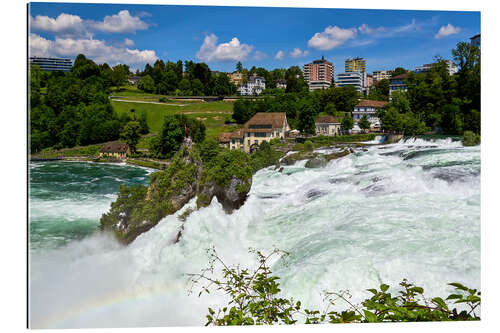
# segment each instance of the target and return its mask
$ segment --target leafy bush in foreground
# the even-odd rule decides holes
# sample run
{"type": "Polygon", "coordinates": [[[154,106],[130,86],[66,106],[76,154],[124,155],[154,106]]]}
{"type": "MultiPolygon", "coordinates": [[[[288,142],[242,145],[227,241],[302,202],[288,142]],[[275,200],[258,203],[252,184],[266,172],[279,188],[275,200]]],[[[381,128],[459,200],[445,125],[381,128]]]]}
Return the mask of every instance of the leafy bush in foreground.
{"type": "Polygon", "coordinates": [[[210,266],[197,274],[189,274],[192,292],[196,285],[202,285],[198,297],[203,293],[208,293],[214,288],[230,297],[229,303],[221,309],[208,308],[207,321],[206,325],[224,325],[295,324],[300,318],[307,324],[332,323],[377,322],[444,321],[479,320],[478,314],[481,303],[481,293],[474,289],[470,289],[458,283],[450,283],[455,289],[455,293],[451,294],[444,300],[439,297],[429,299],[423,296],[423,288],[416,286],[404,279],[400,284],[402,289],[397,296],[390,293],[388,284],[381,284],[378,289],[367,289],[374,295],[357,305],[349,301],[350,295],[348,291],[332,292],[324,292],[326,307],[323,311],[306,309],[302,309],[300,301],[280,297],[279,277],[273,276],[268,263],[269,259],[274,256],[286,257],[288,253],[276,249],[267,255],[251,249],[258,259],[259,266],[253,270],[227,266],[213,248],[206,251],[210,257],[210,266]],[[329,311],[329,307],[339,301],[346,303],[346,308],[342,311],[329,311]],[[213,278],[213,274],[217,264],[222,266],[222,279],[213,278]],[[464,303],[469,309],[460,311],[456,308],[451,308],[451,304],[464,303]]]}

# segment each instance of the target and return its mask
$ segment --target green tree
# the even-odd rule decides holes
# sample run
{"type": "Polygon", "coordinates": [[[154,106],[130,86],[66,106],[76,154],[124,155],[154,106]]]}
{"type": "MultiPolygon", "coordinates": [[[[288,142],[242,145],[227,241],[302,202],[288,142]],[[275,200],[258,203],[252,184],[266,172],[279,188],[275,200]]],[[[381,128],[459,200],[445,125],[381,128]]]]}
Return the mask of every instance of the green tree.
{"type": "Polygon", "coordinates": [[[391,94],[392,99],[390,104],[395,107],[398,112],[403,113],[409,112],[411,110],[410,105],[410,103],[406,92],[402,91],[395,91],[391,94]]]}
{"type": "Polygon", "coordinates": [[[329,103],[325,106],[324,111],[325,113],[332,116],[337,116],[338,114],[337,110],[334,104],[333,103],[329,103]]]}
{"type": "Polygon", "coordinates": [[[126,84],[130,72],[129,69],[129,65],[120,64],[115,66],[114,66],[111,72],[111,77],[110,75],[111,83],[112,85],[118,87],[126,84]]]}
{"type": "Polygon", "coordinates": [[[391,106],[392,107],[389,107],[387,111],[381,120],[382,122],[382,126],[385,131],[392,132],[400,133],[403,129],[403,123],[401,115],[399,113],[395,107],[391,106]]]}
{"type": "Polygon", "coordinates": [[[314,122],[315,111],[312,105],[310,104],[305,104],[301,109],[298,115],[298,119],[297,126],[299,131],[304,134],[311,134],[311,135],[315,134],[315,120],[314,122]]]}
{"type": "Polygon", "coordinates": [[[163,82],[164,82],[166,90],[168,93],[174,92],[177,87],[178,83],[178,78],[174,70],[169,70],[166,74],[163,82]]]}
{"type": "Polygon", "coordinates": [[[242,72],[243,68],[241,61],[237,61],[239,62],[236,64],[236,71],[240,73],[242,72]]]}
{"type": "Polygon", "coordinates": [[[354,124],[354,122],[349,112],[345,112],[344,117],[341,122],[341,129],[344,131],[349,131],[353,128],[354,124]]]}
{"type": "Polygon", "coordinates": [[[399,75],[407,73],[407,70],[401,67],[398,67],[394,69],[391,76],[394,77],[398,76],[399,75]]]}
{"type": "Polygon", "coordinates": [[[457,48],[452,49],[452,53],[454,61],[458,64],[459,69],[459,73],[468,73],[473,70],[474,67],[479,64],[480,60],[480,50],[477,46],[473,46],[472,44],[464,42],[459,42],[456,47],[457,48]]]}
{"type": "Polygon", "coordinates": [[[184,133],[182,129],[182,125],[179,120],[179,118],[172,115],[168,115],[164,117],[164,120],[160,134],[152,138],[149,149],[152,155],[153,156],[159,158],[168,158],[172,156],[179,148],[183,141],[184,137],[184,133]]]}
{"type": "Polygon", "coordinates": [[[304,80],[302,72],[298,66],[293,66],[289,68],[288,68],[285,73],[285,78],[287,86],[286,87],[286,92],[300,92],[307,88],[307,84],[304,80]]]}
{"type": "Polygon", "coordinates": [[[203,90],[204,88],[202,83],[198,78],[194,78],[191,84],[192,90],[194,96],[199,96],[203,95],[203,90]]]}
{"type": "Polygon", "coordinates": [[[148,93],[153,93],[155,90],[155,84],[153,79],[148,75],[144,75],[139,82],[138,87],[139,89],[144,91],[148,93]]]}
{"type": "Polygon", "coordinates": [[[358,125],[363,131],[364,132],[368,129],[370,129],[370,122],[367,117],[366,115],[363,115],[359,121],[358,120],[358,125]]]}
{"type": "Polygon", "coordinates": [[[241,99],[240,97],[233,105],[233,113],[232,117],[238,124],[242,124],[249,120],[255,113],[255,111],[251,108],[252,102],[246,99],[241,99]]]}
{"type": "Polygon", "coordinates": [[[192,94],[191,89],[191,85],[188,79],[186,78],[182,78],[182,79],[179,83],[179,88],[182,92],[183,95],[190,95],[192,94]]]}
{"type": "Polygon", "coordinates": [[[120,133],[120,137],[127,143],[130,148],[132,153],[136,153],[136,147],[141,135],[141,126],[139,122],[135,121],[130,121],[124,126],[120,133]]]}

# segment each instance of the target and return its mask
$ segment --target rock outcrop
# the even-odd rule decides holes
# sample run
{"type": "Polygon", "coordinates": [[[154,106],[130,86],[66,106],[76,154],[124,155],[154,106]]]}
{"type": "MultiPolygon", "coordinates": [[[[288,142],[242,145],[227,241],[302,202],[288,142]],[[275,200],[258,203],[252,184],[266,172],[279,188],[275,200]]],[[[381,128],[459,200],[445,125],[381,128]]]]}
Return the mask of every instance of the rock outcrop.
{"type": "Polygon", "coordinates": [[[111,206],[111,210],[103,215],[100,220],[101,230],[113,231],[124,244],[129,244],[138,236],[154,227],[162,218],[178,211],[194,197],[198,196],[198,207],[208,206],[215,195],[222,205],[226,213],[231,213],[243,205],[250,189],[252,172],[248,162],[248,157],[243,152],[222,152],[219,161],[217,156],[214,161],[205,166],[197,153],[187,148],[183,147],[172,160],[168,168],[163,171],[156,172],[151,175],[150,184],[147,188],[140,185],[132,187],[121,187],[118,198],[111,206]]]}

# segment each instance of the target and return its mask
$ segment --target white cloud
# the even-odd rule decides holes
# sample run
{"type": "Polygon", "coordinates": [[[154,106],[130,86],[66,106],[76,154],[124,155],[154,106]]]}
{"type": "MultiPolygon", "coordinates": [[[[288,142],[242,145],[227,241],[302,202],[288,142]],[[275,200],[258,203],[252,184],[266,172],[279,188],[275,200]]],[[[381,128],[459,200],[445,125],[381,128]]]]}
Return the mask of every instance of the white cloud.
{"type": "Polygon", "coordinates": [[[135,45],[134,41],[128,38],[125,38],[124,44],[127,46],[133,46],[135,45]]]}
{"type": "Polygon", "coordinates": [[[97,63],[106,63],[113,65],[120,63],[131,65],[138,64],[152,63],[158,59],[154,50],[145,50],[131,49],[124,47],[116,47],[106,44],[104,40],[90,39],[83,39],[63,38],[57,37],[52,41],[32,33],[30,34],[29,43],[30,56],[45,56],[74,57],[81,53],[97,63]]]}
{"type": "Polygon", "coordinates": [[[31,29],[43,31],[61,35],[86,35],[86,30],[84,21],[78,16],[64,13],[61,13],[56,19],[50,17],[38,15],[34,18],[30,15],[30,25],[31,29]]]}
{"type": "Polygon", "coordinates": [[[257,50],[257,51],[254,52],[253,58],[256,60],[261,60],[267,57],[267,56],[268,55],[263,52],[257,50]]]}
{"type": "Polygon", "coordinates": [[[412,19],[412,22],[406,25],[400,26],[393,29],[394,32],[396,33],[407,32],[415,30],[416,30],[420,27],[417,24],[415,19],[412,19]]]}
{"type": "Polygon", "coordinates": [[[456,27],[450,24],[446,25],[448,26],[442,26],[434,37],[437,39],[449,36],[450,35],[456,34],[460,32],[461,30],[461,28],[460,27],[456,27]]]}
{"type": "Polygon", "coordinates": [[[38,35],[31,33],[29,36],[29,56],[36,56],[45,57],[50,55],[50,51],[53,46],[52,44],[53,42],[42,37],[38,35]]]}
{"type": "Polygon", "coordinates": [[[358,27],[359,32],[362,34],[369,34],[385,32],[387,31],[387,28],[383,27],[379,27],[375,28],[370,27],[366,24],[365,23],[358,27]]]}
{"type": "Polygon", "coordinates": [[[281,50],[279,50],[276,54],[274,58],[278,60],[282,60],[284,57],[284,52],[281,50]]]}
{"type": "Polygon", "coordinates": [[[306,51],[303,51],[299,48],[294,48],[292,52],[290,52],[290,56],[294,57],[295,58],[306,56],[309,54],[309,51],[305,50],[306,51]]]}
{"type": "Polygon", "coordinates": [[[139,18],[139,16],[131,16],[128,10],[122,10],[117,14],[104,17],[103,21],[83,20],[80,16],[62,13],[56,18],[52,18],[47,16],[41,16],[39,15],[34,18],[30,16],[30,27],[32,30],[52,33],[57,36],[70,37],[91,37],[95,31],[110,33],[134,33],[139,30],[145,30],[150,26],[139,18]]]}
{"type": "Polygon", "coordinates": [[[128,10],[122,10],[117,14],[109,16],[105,16],[103,22],[94,22],[92,25],[94,29],[99,31],[111,33],[134,33],[138,30],[146,30],[149,25],[143,21],[137,16],[131,16],[128,10]]]}
{"type": "Polygon", "coordinates": [[[308,46],[320,50],[330,50],[345,43],[347,40],[355,38],[357,33],[357,29],[353,28],[343,29],[337,26],[328,26],[323,32],[319,32],[314,34],[312,38],[308,42],[308,46]]]}
{"type": "Polygon", "coordinates": [[[245,59],[253,49],[253,46],[246,44],[241,44],[237,37],[232,38],[230,42],[226,43],[217,44],[218,37],[214,34],[208,34],[205,38],[203,43],[196,55],[198,59],[209,62],[210,61],[241,61],[245,59]]]}

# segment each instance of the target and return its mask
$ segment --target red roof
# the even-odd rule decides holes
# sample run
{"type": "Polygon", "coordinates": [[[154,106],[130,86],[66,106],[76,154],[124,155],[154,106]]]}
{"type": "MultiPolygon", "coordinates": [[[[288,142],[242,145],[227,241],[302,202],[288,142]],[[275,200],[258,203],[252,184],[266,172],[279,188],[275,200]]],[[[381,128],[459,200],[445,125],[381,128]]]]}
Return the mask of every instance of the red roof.
{"type": "Polygon", "coordinates": [[[391,78],[391,80],[400,79],[406,79],[407,75],[408,74],[401,74],[399,75],[398,75],[394,77],[391,78]]]}
{"type": "Polygon", "coordinates": [[[249,120],[244,124],[244,128],[247,133],[247,131],[256,132],[272,132],[273,129],[278,128],[282,128],[286,120],[286,112],[258,112],[249,120]]]}
{"type": "Polygon", "coordinates": [[[231,133],[230,134],[230,138],[241,139],[243,139],[244,135],[244,129],[239,129],[231,133]]]}
{"type": "Polygon", "coordinates": [[[228,143],[230,141],[231,133],[223,132],[225,133],[219,133],[218,137],[218,141],[222,143],[228,143]]]}
{"type": "Polygon", "coordinates": [[[320,116],[316,119],[316,123],[340,123],[339,119],[332,116],[320,116]]]}
{"type": "Polygon", "coordinates": [[[355,106],[358,107],[370,107],[381,108],[388,104],[388,102],[386,101],[365,100],[364,100],[362,100],[355,106]]]}
{"type": "Polygon", "coordinates": [[[126,143],[122,143],[117,141],[113,142],[107,143],[100,149],[100,152],[105,153],[126,153],[128,149],[128,145],[126,143]]]}

